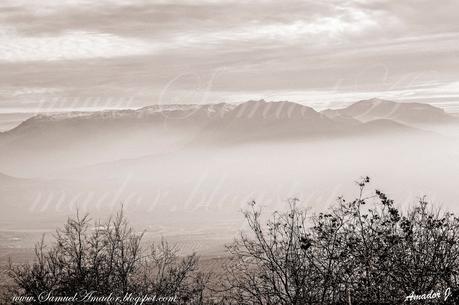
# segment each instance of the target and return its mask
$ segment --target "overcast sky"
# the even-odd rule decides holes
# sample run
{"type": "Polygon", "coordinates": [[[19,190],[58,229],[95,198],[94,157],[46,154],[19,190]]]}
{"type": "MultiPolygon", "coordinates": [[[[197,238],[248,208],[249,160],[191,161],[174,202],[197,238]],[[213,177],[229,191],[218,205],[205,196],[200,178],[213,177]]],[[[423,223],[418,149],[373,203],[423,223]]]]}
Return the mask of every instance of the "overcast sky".
{"type": "Polygon", "coordinates": [[[312,1],[223,1],[181,0],[177,1],[69,0],[1,0],[0,5],[0,112],[8,113],[33,109],[114,108],[133,107],[161,103],[204,103],[242,101],[250,99],[283,100],[297,101],[320,108],[335,106],[340,103],[375,97],[404,101],[412,100],[436,103],[451,110],[459,95],[459,1],[450,0],[312,1]]]}

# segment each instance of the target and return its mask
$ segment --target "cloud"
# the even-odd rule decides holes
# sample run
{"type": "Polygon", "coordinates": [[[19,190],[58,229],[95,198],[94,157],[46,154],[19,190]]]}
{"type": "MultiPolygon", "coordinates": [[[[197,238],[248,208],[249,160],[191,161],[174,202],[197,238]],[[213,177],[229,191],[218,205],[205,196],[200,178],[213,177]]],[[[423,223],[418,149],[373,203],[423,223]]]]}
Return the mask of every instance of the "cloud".
{"type": "Polygon", "coordinates": [[[139,55],[153,50],[152,46],[137,40],[118,37],[110,34],[100,33],[74,32],[69,32],[62,35],[56,36],[34,37],[24,37],[17,35],[3,35],[0,39],[0,61],[20,62],[23,61],[44,61],[67,60],[98,57],[105,58],[132,55],[139,55]]]}
{"type": "MultiPolygon", "coordinates": [[[[459,22],[456,16],[459,6],[459,1],[445,0],[440,5],[426,0],[391,1],[384,0],[278,1],[255,1],[169,0],[165,1],[121,0],[47,0],[36,2],[21,0],[5,0],[0,3],[0,72],[0,80],[10,101],[18,98],[12,94],[21,88],[58,88],[54,95],[77,96],[142,96],[144,103],[155,103],[160,93],[173,79],[179,79],[171,90],[182,92],[205,84],[216,71],[225,71],[213,80],[212,89],[216,100],[231,96],[260,96],[264,94],[304,96],[309,92],[311,97],[335,95],[339,98],[347,98],[355,91],[358,96],[384,95],[409,96],[412,91],[417,96],[446,98],[434,84],[419,92],[419,87],[427,82],[445,85],[454,81],[459,77],[456,67],[459,63],[459,22]],[[432,88],[432,96],[426,92],[432,88]]],[[[452,90],[447,98],[452,99],[456,92],[452,90]]]]}

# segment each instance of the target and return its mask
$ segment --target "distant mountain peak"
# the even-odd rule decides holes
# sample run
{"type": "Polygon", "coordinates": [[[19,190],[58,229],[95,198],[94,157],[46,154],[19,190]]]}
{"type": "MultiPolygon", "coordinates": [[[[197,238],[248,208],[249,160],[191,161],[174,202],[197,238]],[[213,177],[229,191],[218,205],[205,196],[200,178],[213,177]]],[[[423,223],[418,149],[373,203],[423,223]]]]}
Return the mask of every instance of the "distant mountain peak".
{"type": "Polygon", "coordinates": [[[351,105],[382,105],[380,104],[389,105],[393,105],[397,104],[396,102],[384,99],[378,98],[370,98],[372,99],[361,100],[354,103],[351,105]]]}
{"type": "Polygon", "coordinates": [[[287,101],[267,101],[263,100],[252,100],[239,104],[234,110],[233,114],[239,117],[256,117],[268,119],[295,118],[304,118],[316,116],[319,117],[322,115],[316,111],[312,108],[308,106],[293,102],[287,101]]]}
{"type": "Polygon", "coordinates": [[[366,122],[369,121],[379,119],[388,119],[403,123],[414,124],[441,123],[451,122],[454,118],[446,113],[443,109],[435,107],[429,104],[413,102],[395,102],[377,98],[365,100],[359,101],[341,109],[328,109],[322,112],[324,114],[331,118],[340,116],[349,117],[366,122]]]}

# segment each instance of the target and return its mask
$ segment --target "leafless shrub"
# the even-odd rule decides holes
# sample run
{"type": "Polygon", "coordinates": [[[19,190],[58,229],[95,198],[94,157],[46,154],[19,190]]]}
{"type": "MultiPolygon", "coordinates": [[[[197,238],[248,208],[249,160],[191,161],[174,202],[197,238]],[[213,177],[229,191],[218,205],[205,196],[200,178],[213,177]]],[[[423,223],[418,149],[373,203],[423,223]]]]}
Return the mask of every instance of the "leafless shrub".
{"type": "Polygon", "coordinates": [[[37,297],[42,291],[52,291],[56,294],[66,295],[87,291],[126,293],[150,295],[176,296],[176,304],[298,305],[319,304],[401,304],[410,293],[421,294],[451,289],[452,293],[444,303],[444,296],[424,302],[430,304],[458,303],[459,249],[459,220],[453,213],[432,209],[423,197],[416,205],[405,212],[398,208],[386,194],[378,190],[367,196],[370,179],[366,177],[358,182],[359,192],[355,199],[350,201],[340,197],[335,206],[322,213],[310,215],[298,206],[298,199],[290,199],[288,212],[274,212],[267,221],[254,201],[244,214],[249,229],[228,246],[229,257],[223,261],[222,271],[217,279],[199,271],[197,255],[179,257],[175,248],[164,241],[145,250],[141,245],[143,234],[134,231],[128,224],[122,212],[105,222],[92,225],[88,216],[69,219],[62,229],[57,230],[55,243],[49,247],[42,241],[36,245],[34,263],[17,266],[11,264],[10,273],[17,287],[17,294],[37,297]]]}
{"type": "MultiPolygon", "coordinates": [[[[260,211],[253,202],[245,215],[251,234],[243,234],[228,248],[232,260],[226,265],[226,274],[222,281],[222,299],[231,304],[400,304],[411,293],[421,294],[433,291],[444,291],[448,288],[455,292],[458,286],[459,254],[457,239],[459,232],[459,219],[451,213],[430,209],[424,199],[404,214],[383,192],[377,191],[369,196],[363,195],[370,180],[367,176],[359,184],[359,195],[352,202],[340,197],[336,206],[325,213],[307,216],[305,211],[297,208],[295,199],[290,201],[290,209],[284,213],[275,212],[265,226],[260,211]]],[[[454,293],[446,301],[454,303],[456,297],[454,293]]],[[[430,302],[443,302],[443,297],[430,302]]]]}
{"type": "Polygon", "coordinates": [[[97,222],[93,227],[88,216],[80,217],[78,213],[75,219],[69,218],[63,228],[57,230],[54,244],[47,246],[43,240],[35,246],[35,262],[31,264],[15,265],[11,263],[9,268],[10,274],[18,288],[16,292],[18,295],[31,296],[38,300],[41,293],[53,291],[53,295],[72,296],[76,293],[81,294],[94,291],[99,295],[106,295],[110,293],[121,296],[131,293],[138,296],[152,295],[175,297],[175,304],[203,304],[204,300],[203,295],[208,276],[199,272],[198,267],[198,260],[195,254],[181,258],[177,254],[175,250],[164,241],[157,245],[152,245],[148,251],[142,248],[141,243],[143,233],[135,232],[129,225],[121,210],[116,216],[103,223],[97,222]]]}

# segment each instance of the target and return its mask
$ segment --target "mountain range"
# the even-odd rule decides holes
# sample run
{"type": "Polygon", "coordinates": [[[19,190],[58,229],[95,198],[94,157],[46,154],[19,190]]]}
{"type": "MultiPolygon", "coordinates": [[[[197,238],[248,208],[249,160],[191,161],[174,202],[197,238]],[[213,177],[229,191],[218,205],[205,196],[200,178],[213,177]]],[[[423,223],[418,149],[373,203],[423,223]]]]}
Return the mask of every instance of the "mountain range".
{"type": "Polygon", "coordinates": [[[129,158],[135,158],[151,155],[158,155],[185,148],[206,145],[230,146],[247,143],[290,141],[303,141],[401,133],[417,134],[421,132],[418,127],[426,124],[458,122],[456,118],[431,105],[415,103],[399,103],[377,99],[371,99],[357,102],[345,108],[319,112],[310,107],[301,104],[285,101],[278,102],[250,101],[238,104],[225,103],[201,105],[155,105],[133,110],[117,110],[94,112],[76,112],[52,114],[41,114],[28,119],[15,128],[0,134],[0,171],[20,176],[37,176],[42,173],[69,167],[77,167],[129,158]]]}
{"type": "Polygon", "coordinates": [[[449,123],[453,123],[457,121],[457,118],[446,113],[443,109],[435,107],[429,104],[421,103],[399,103],[391,101],[379,99],[372,99],[368,100],[362,100],[342,109],[328,109],[320,112],[331,118],[343,117],[348,118],[352,118],[364,122],[380,119],[387,119],[406,124],[424,125],[428,124],[449,123]]]}
{"type": "Polygon", "coordinates": [[[153,127],[157,129],[181,129],[204,130],[209,129],[232,133],[242,132],[246,134],[252,132],[268,131],[280,134],[289,125],[296,130],[287,131],[302,134],[311,134],[319,132],[331,132],[379,119],[390,120],[407,125],[416,124],[455,122],[456,118],[446,113],[441,109],[427,104],[413,103],[399,103],[378,99],[370,99],[357,102],[345,108],[339,109],[329,109],[319,112],[310,107],[296,103],[284,101],[278,102],[250,101],[239,104],[173,105],[160,105],[150,106],[134,110],[115,110],[95,112],[75,112],[52,114],[40,114],[28,119],[16,127],[6,132],[0,133],[2,141],[14,144],[26,138],[29,143],[38,136],[45,137],[55,137],[56,140],[70,138],[78,133],[93,137],[108,131],[112,133],[123,130],[131,132],[136,129],[153,127]]]}
{"type": "Polygon", "coordinates": [[[133,110],[64,113],[34,116],[12,129],[0,135],[0,203],[3,208],[0,223],[13,227],[45,225],[53,216],[56,221],[74,211],[76,206],[102,214],[117,208],[122,202],[129,206],[137,222],[162,224],[169,231],[174,229],[168,224],[172,218],[181,223],[188,222],[191,228],[198,228],[204,219],[210,223],[205,229],[214,232],[219,218],[222,222],[240,219],[239,211],[248,200],[257,199],[269,206],[283,203],[292,196],[303,198],[312,206],[323,205],[334,200],[339,194],[353,194],[353,181],[364,174],[374,178],[382,188],[394,190],[394,196],[401,200],[432,192],[445,202],[454,203],[457,195],[454,184],[459,178],[459,145],[456,118],[435,106],[413,103],[398,103],[377,99],[358,102],[341,109],[317,111],[310,107],[286,101],[280,102],[252,101],[236,104],[223,103],[204,105],[156,105],[133,110]],[[429,126],[451,128],[456,138],[447,137],[429,126]],[[344,187],[344,181],[352,182],[344,187]]]}

